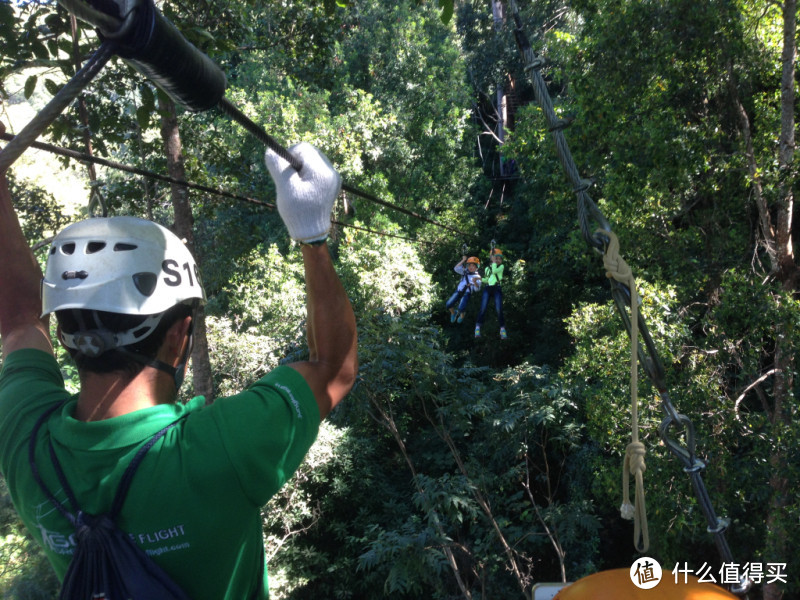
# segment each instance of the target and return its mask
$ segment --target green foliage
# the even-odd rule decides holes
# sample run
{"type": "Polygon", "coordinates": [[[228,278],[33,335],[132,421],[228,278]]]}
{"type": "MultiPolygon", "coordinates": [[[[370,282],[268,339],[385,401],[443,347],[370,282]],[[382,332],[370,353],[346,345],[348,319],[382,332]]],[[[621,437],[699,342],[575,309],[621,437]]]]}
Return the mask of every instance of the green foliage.
{"type": "Polygon", "coordinates": [[[302,261],[296,248],[287,258],[279,253],[277,246],[273,244],[266,249],[261,245],[239,259],[236,272],[231,274],[226,286],[221,289],[209,308],[210,312],[218,311],[235,315],[235,327],[241,331],[250,331],[280,339],[292,339],[298,336],[300,324],[305,319],[305,303],[302,261]]]}
{"type": "Polygon", "coordinates": [[[385,531],[377,527],[367,531],[367,539],[374,538],[368,545],[368,550],[359,557],[359,570],[371,570],[381,566],[387,569],[383,592],[384,597],[418,597],[437,585],[437,581],[446,573],[448,567],[444,556],[435,549],[448,541],[439,539],[415,517],[396,530],[385,531]]]}
{"type": "MultiPolygon", "coordinates": [[[[477,237],[468,239],[358,198],[356,219],[336,227],[331,248],[358,318],[361,369],[355,390],[325,424],[307,462],[264,512],[274,598],[461,598],[454,570],[475,598],[516,598],[533,583],[631,564],[630,524],[619,519],[621,457],[630,438],[629,341],[609,296],[603,265],[576,228],[575,201],[519,60],[509,21],[497,26],[485,3],[453,2],[247,2],[206,4],[199,14],[168,1],[164,14],[222,66],[230,82],[225,96],[282,142],[308,141],[324,149],[348,183],[477,237]],[[507,256],[503,303],[511,339],[497,344],[491,305],[484,338],[472,340],[473,300],[464,327],[451,326],[442,311],[463,242],[484,259],[491,239],[497,239],[507,256]],[[502,149],[484,135],[498,84],[514,82],[519,100],[502,149]],[[500,154],[517,162],[521,179],[501,183],[485,177],[500,154]],[[350,224],[431,243],[416,243],[349,228],[350,224]]],[[[521,25],[548,63],[542,70],[558,116],[575,118],[565,133],[581,175],[596,178],[591,194],[612,225],[640,286],[641,309],[667,371],[670,397],[695,425],[707,486],[719,514],[732,518],[729,540],[738,561],[788,561],[788,573],[797,573],[798,507],[789,494],[799,477],[796,373],[783,393],[774,372],[777,347],[797,359],[798,307],[795,288],[767,276],[733,93],[738,94],[752,124],[757,176],[770,203],[785,180],[773,153],[779,127],[780,15],[776,8],[745,2],[580,0],[522,5],[521,25]]],[[[275,213],[253,204],[192,192],[196,241],[210,298],[207,321],[216,389],[223,395],[237,391],[278,363],[306,356],[302,339],[305,314],[301,261],[275,213]]],[[[82,150],[87,127],[98,154],[161,172],[166,168],[159,134],[158,91],[123,64],[113,60],[85,96],[90,116],[86,126],[69,110],[48,131],[49,140],[82,150]]],[[[686,562],[696,567],[717,556],[689,479],[657,437],[663,411],[649,381],[640,381],[640,434],[648,449],[645,480],[653,553],[664,564],[686,562]]],[[[50,3],[0,4],[0,93],[7,95],[10,74],[21,74],[18,98],[53,93],[73,71],[66,13],[50,3]]],[[[189,179],[269,203],[275,200],[260,144],[215,112],[179,115],[189,179]]],[[[170,223],[172,211],[166,185],[104,171],[100,179],[113,214],[137,214],[170,223]]],[[[2,592],[38,581],[42,563],[7,510],[0,550],[10,570],[2,592]]],[[[27,238],[34,244],[65,225],[61,209],[37,189],[14,187],[27,238]]],[[[98,44],[93,32],[80,28],[80,53],[85,56],[98,44]]],[[[72,390],[77,386],[74,370],[58,355],[72,390]]],[[[790,581],[786,598],[799,591],[790,581]]]]}
{"type": "Polygon", "coordinates": [[[286,351],[288,340],[260,333],[253,329],[243,330],[230,318],[208,316],[206,320],[209,349],[213,371],[214,387],[218,396],[229,395],[240,391],[264,375],[270,370],[278,365],[280,359],[286,351]]]}
{"type": "Polygon", "coordinates": [[[43,552],[19,521],[14,510],[4,478],[0,477],[0,565],[0,595],[10,600],[50,600],[55,597],[58,588],[55,576],[43,552]]]}
{"type": "Polygon", "coordinates": [[[540,579],[556,578],[558,558],[541,559],[552,547],[542,528],[546,522],[570,555],[596,552],[593,534],[598,529],[592,505],[573,493],[562,477],[566,454],[577,447],[582,429],[570,418],[575,404],[547,371],[535,367],[513,368],[499,377],[484,369],[453,367],[437,340],[442,333],[426,327],[418,315],[366,307],[358,300],[361,377],[349,401],[335,412],[334,423],[348,423],[347,435],[340,443],[338,483],[327,482],[326,486],[341,493],[318,493],[320,517],[308,535],[293,537],[273,559],[273,569],[281,571],[291,564],[303,583],[287,597],[352,597],[363,593],[375,596],[379,588],[386,597],[446,597],[456,591],[444,548],[456,553],[470,588],[484,587],[486,594],[506,597],[514,591],[492,522],[496,522],[524,565],[535,555],[542,570],[533,575],[540,579]],[[493,511],[490,515],[480,508],[480,498],[488,498],[493,511]],[[340,462],[358,456],[352,464],[340,462]],[[357,565],[358,574],[347,572],[357,565]],[[313,565],[327,565],[324,571],[313,565]]]}
{"type": "Polygon", "coordinates": [[[348,478],[354,469],[352,455],[339,452],[338,448],[347,441],[348,431],[323,421],[318,439],[294,477],[274,496],[263,510],[263,517],[267,557],[270,564],[270,596],[277,598],[289,597],[292,591],[311,579],[317,569],[331,568],[323,563],[324,557],[312,547],[305,547],[302,552],[297,552],[293,540],[301,537],[330,516],[322,509],[328,505],[324,500],[324,493],[347,493],[348,478]]]}
{"type": "Polygon", "coordinates": [[[434,299],[431,276],[424,270],[418,248],[405,241],[394,238],[357,235],[352,237],[353,242],[339,248],[342,279],[350,293],[351,301],[360,308],[361,314],[370,314],[377,311],[395,316],[407,313],[429,313],[434,299]]]}
{"type": "MultiPolygon", "coordinates": [[[[468,119],[470,103],[460,48],[450,32],[427,6],[417,7],[408,2],[392,3],[363,3],[352,35],[338,44],[331,85],[334,106],[342,99],[348,98],[348,88],[365,90],[392,120],[390,127],[379,128],[375,136],[381,150],[364,157],[366,171],[384,174],[388,191],[400,205],[451,222],[463,230],[465,216],[457,207],[466,196],[465,182],[473,181],[477,174],[470,160],[473,129],[468,119]]],[[[398,215],[393,218],[408,232],[414,232],[421,224],[398,215]]]]}
{"type": "Polygon", "coordinates": [[[53,235],[67,224],[67,219],[63,213],[62,209],[50,195],[40,188],[29,186],[24,188],[16,184],[15,179],[11,177],[9,183],[11,193],[14,200],[14,207],[20,219],[23,231],[27,239],[39,242],[48,237],[53,235]]]}

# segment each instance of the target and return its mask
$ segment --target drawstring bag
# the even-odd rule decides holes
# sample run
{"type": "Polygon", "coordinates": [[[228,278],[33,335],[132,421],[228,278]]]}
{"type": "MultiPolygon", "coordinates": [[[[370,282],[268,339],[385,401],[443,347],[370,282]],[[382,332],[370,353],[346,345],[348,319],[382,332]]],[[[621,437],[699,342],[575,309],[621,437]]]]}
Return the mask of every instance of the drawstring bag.
{"type": "Polygon", "coordinates": [[[39,430],[47,417],[62,405],[58,405],[42,415],[36,423],[29,444],[29,462],[34,478],[51,503],[75,528],[76,547],[61,587],[59,600],[190,600],[188,596],[131,538],[129,534],[118,528],[115,522],[120,512],[135,472],[149,449],[179,421],[174,422],[154,434],[136,454],[126,469],[115,495],[110,512],[95,516],[80,510],[54,451],[52,441],[48,440],[50,456],[54,469],[72,507],[72,512],[56,499],[41,479],[35,463],[35,441],[39,430]]]}

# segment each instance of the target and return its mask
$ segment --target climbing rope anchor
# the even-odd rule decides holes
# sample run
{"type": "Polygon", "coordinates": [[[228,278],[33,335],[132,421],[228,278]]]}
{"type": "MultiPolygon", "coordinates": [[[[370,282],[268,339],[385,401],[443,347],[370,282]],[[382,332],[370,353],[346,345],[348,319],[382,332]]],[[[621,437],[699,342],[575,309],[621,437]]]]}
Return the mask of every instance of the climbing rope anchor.
{"type": "MultiPolygon", "coordinates": [[[[677,411],[666,388],[664,367],[642,314],[637,312],[636,329],[644,344],[638,343],[637,348],[639,362],[658,391],[662,408],[666,415],[658,429],[659,435],[669,451],[683,464],[684,470],[690,477],[694,491],[707,522],[707,531],[712,534],[721,562],[731,564],[735,562],[729,545],[725,536],[725,532],[730,523],[729,519],[717,516],[702,476],[707,464],[696,455],[696,442],[695,427],[690,419],[677,411]],[[682,434],[685,440],[685,446],[678,440],[682,434]]],[[[612,285],[612,298],[629,336],[634,329],[627,309],[631,304],[631,292],[628,286],[616,280],[612,285]]],[[[731,586],[731,592],[739,596],[745,596],[754,583],[748,578],[743,576],[738,583],[731,586]]],[[[604,235],[603,231],[597,235],[604,235]]]]}

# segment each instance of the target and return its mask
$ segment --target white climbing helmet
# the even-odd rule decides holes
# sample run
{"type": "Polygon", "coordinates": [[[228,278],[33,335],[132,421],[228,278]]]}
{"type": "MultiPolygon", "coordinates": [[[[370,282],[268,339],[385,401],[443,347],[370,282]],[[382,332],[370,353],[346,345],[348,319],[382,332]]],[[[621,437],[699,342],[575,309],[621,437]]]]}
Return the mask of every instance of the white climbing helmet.
{"type": "Polygon", "coordinates": [[[207,301],[195,260],[183,242],[168,229],[150,221],[133,217],[111,217],[107,218],[93,218],[68,226],[55,237],[51,246],[41,290],[43,315],[66,309],[84,309],[132,315],[152,315],[163,312],[178,304],[196,302],[201,305],[207,301]]]}

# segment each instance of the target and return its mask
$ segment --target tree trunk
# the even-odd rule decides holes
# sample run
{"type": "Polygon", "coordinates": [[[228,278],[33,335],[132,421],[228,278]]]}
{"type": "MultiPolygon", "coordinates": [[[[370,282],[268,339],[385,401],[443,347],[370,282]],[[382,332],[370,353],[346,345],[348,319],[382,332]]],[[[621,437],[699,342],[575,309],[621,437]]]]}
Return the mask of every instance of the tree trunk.
{"type": "Polygon", "coordinates": [[[754,149],[750,119],[742,103],[738,93],[738,87],[732,63],[730,60],[727,65],[728,73],[728,87],[734,109],[739,121],[739,127],[743,140],[748,171],[752,181],[751,186],[753,197],[759,216],[759,226],[762,233],[764,247],[770,262],[769,267],[771,273],[777,269],[777,251],[775,247],[775,231],[772,223],[772,219],[764,193],[754,149]]]}
{"type": "Polygon", "coordinates": [[[781,58],[782,64],[781,103],[781,130],[779,146],[779,202],[776,221],[776,239],[779,279],[787,290],[794,290],[796,286],[797,268],[794,259],[792,241],[793,195],[793,160],[795,145],[795,94],[794,87],[796,56],[796,16],[797,4],[796,0],[785,0],[783,7],[784,33],[784,44],[781,58]]]}
{"type": "MultiPolygon", "coordinates": [[[[165,148],[169,176],[180,181],[186,181],[185,168],[175,106],[171,100],[159,94],[159,108],[161,115],[161,133],[165,148]]],[[[200,308],[195,314],[194,335],[194,346],[192,355],[194,395],[204,395],[208,403],[212,402],[214,397],[213,386],[206,333],[204,309],[200,308]]],[[[175,217],[174,230],[177,236],[184,240],[192,254],[196,257],[193,234],[193,216],[188,197],[188,187],[172,183],[171,188],[172,203],[175,217]]]]}
{"type": "MultiPolygon", "coordinates": [[[[732,68],[729,64],[729,85],[734,106],[739,116],[740,128],[745,145],[745,155],[753,182],[752,187],[759,216],[759,225],[769,260],[769,273],[780,283],[783,290],[791,292],[797,289],[798,268],[795,262],[792,243],[793,209],[793,162],[795,143],[795,121],[794,114],[795,96],[794,85],[796,58],[796,0],[785,0],[783,7],[783,34],[781,94],[781,126],[778,154],[779,169],[776,194],[777,198],[776,206],[770,206],[763,191],[753,147],[750,120],[739,98],[732,68]]],[[[766,507],[765,521],[767,526],[766,557],[768,561],[786,561],[787,539],[784,529],[783,516],[788,500],[788,481],[786,477],[786,457],[778,442],[787,423],[786,409],[793,400],[795,358],[794,341],[787,334],[787,323],[779,322],[775,324],[774,377],[771,403],[764,404],[772,427],[772,438],[775,442],[774,450],[768,458],[770,497],[766,507]]],[[[780,600],[784,593],[783,585],[776,582],[763,585],[763,600],[780,600]]]]}
{"type": "Polygon", "coordinates": [[[215,396],[209,356],[209,351],[204,307],[199,307],[196,312],[195,316],[194,337],[194,347],[192,357],[194,394],[205,396],[207,404],[211,404],[214,400],[215,396]]]}
{"type": "MultiPolygon", "coordinates": [[[[781,98],[781,130],[779,144],[779,161],[778,204],[776,208],[775,245],[777,254],[774,272],[784,291],[793,292],[797,287],[797,266],[794,259],[792,242],[793,196],[793,162],[795,143],[795,96],[794,85],[796,57],[796,0],[785,0],[783,4],[783,36],[781,98]]],[[[786,457],[778,442],[769,460],[771,497],[768,505],[766,519],[768,530],[767,558],[785,560],[787,551],[787,540],[782,521],[788,499],[788,482],[786,478],[786,457]]],[[[776,374],[773,389],[774,399],[772,419],[773,436],[776,441],[787,424],[787,407],[791,406],[794,384],[795,355],[791,336],[787,335],[788,325],[783,322],[777,322],[775,329],[776,336],[775,363],[776,374]]],[[[783,597],[784,586],[776,583],[769,583],[764,586],[764,600],[778,600],[783,597]]]]}
{"type": "MultiPolygon", "coordinates": [[[[369,394],[371,403],[379,416],[378,422],[382,424],[391,434],[398,445],[410,471],[415,485],[419,494],[425,498],[425,490],[420,484],[420,480],[413,462],[408,452],[390,409],[384,409],[380,400],[376,396],[369,394]]],[[[452,549],[447,543],[442,544],[442,550],[452,571],[457,584],[462,594],[466,600],[472,600],[472,595],[463,578],[454,553],[452,549]]],[[[434,508],[428,507],[426,511],[441,539],[446,541],[447,535],[434,508]]]]}

